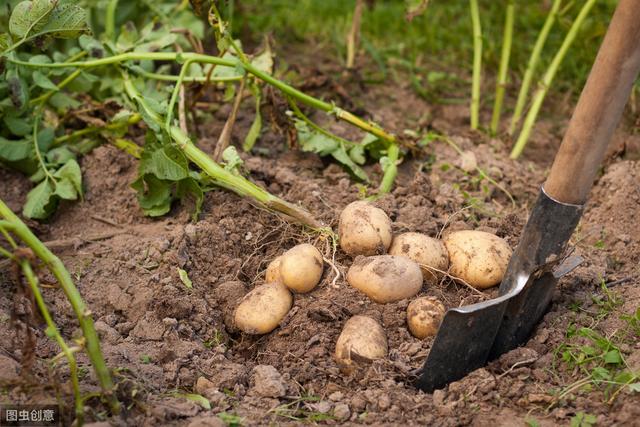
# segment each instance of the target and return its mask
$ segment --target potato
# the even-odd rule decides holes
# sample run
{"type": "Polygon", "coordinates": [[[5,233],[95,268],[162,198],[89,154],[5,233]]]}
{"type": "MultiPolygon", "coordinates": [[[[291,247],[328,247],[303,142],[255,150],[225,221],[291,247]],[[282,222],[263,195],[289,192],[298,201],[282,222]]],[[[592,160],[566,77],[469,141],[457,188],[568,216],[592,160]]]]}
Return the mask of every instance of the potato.
{"type": "Polygon", "coordinates": [[[360,315],[356,315],[349,319],[345,324],[336,344],[335,354],[335,358],[338,364],[344,369],[349,369],[353,363],[363,362],[367,362],[386,357],[388,350],[387,338],[384,330],[380,324],[372,318],[360,315]]]}
{"type": "Polygon", "coordinates": [[[494,286],[500,283],[506,270],[512,251],[506,241],[490,233],[480,231],[466,230],[454,232],[444,238],[444,243],[449,254],[450,266],[449,270],[452,275],[460,278],[475,288],[482,289],[494,286]]]}
{"type": "Polygon", "coordinates": [[[292,306],[293,298],[291,293],[286,286],[279,282],[275,282],[258,286],[246,295],[244,297],[236,309],[235,314],[235,323],[238,329],[249,334],[266,334],[276,328],[286,315],[292,306]]]}
{"type": "Polygon", "coordinates": [[[301,293],[309,292],[315,288],[319,282],[321,278],[323,270],[323,259],[321,254],[313,245],[307,244],[300,244],[290,249],[281,256],[280,267],[280,273],[283,283],[290,289],[296,292],[301,293]]]}
{"type": "Polygon", "coordinates": [[[340,246],[346,253],[352,256],[384,254],[390,246],[392,239],[391,221],[384,211],[364,201],[357,201],[351,203],[345,207],[340,216],[339,221],[339,226],[340,246]]]}
{"type": "Polygon", "coordinates": [[[358,257],[347,272],[347,280],[350,285],[361,291],[374,301],[378,303],[387,303],[397,301],[415,296],[421,289],[423,278],[421,271],[418,265],[408,258],[403,256],[380,255],[369,257],[358,257]]]}
{"type": "Polygon", "coordinates": [[[280,272],[280,268],[282,257],[282,255],[272,260],[269,264],[266,270],[265,279],[266,283],[281,282],[282,278],[280,272]]]}
{"type": "Polygon", "coordinates": [[[431,284],[436,284],[442,275],[427,267],[431,267],[445,272],[448,268],[449,261],[447,251],[443,243],[439,240],[420,233],[408,232],[394,237],[392,244],[389,250],[390,255],[406,256],[420,265],[425,281],[431,284]]]}
{"type": "Polygon", "coordinates": [[[407,308],[407,324],[412,335],[420,339],[435,335],[444,316],[445,312],[445,307],[436,297],[421,297],[412,301],[407,308]]]}

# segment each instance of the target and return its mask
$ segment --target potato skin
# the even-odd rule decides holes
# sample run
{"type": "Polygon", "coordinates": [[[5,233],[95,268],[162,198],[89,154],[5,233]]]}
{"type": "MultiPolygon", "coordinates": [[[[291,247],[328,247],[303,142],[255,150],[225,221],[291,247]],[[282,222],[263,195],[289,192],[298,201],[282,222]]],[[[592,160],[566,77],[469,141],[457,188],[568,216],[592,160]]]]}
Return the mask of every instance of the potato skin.
{"type": "Polygon", "coordinates": [[[275,329],[283,319],[289,311],[293,303],[293,299],[292,295],[286,286],[279,282],[275,282],[258,286],[246,295],[244,297],[236,309],[235,314],[235,323],[238,329],[248,334],[265,334],[275,329]]]}
{"type": "Polygon", "coordinates": [[[421,233],[407,232],[394,237],[393,241],[389,250],[390,255],[406,256],[419,264],[425,281],[430,284],[436,284],[441,276],[435,271],[429,269],[428,267],[432,267],[439,270],[444,271],[448,270],[449,261],[447,249],[441,241],[421,233]]]}
{"type": "Polygon", "coordinates": [[[421,297],[412,301],[407,308],[407,322],[409,330],[414,337],[421,339],[436,335],[437,331],[445,313],[445,307],[436,297],[421,297]]]}
{"type": "Polygon", "coordinates": [[[347,280],[350,285],[361,291],[374,301],[378,303],[387,303],[397,301],[415,296],[421,289],[423,280],[422,273],[418,265],[408,258],[403,256],[380,255],[369,257],[358,257],[347,272],[347,280]]]}
{"type": "Polygon", "coordinates": [[[335,356],[336,361],[343,369],[348,370],[354,362],[369,362],[373,360],[386,357],[388,350],[387,338],[384,330],[378,322],[368,316],[356,315],[351,318],[346,322],[340,335],[336,343],[335,356]]]}
{"type": "Polygon", "coordinates": [[[460,278],[475,288],[482,289],[494,286],[500,283],[506,270],[512,251],[506,241],[490,233],[472,230],[465,230],[451,233],[443,239],[449,255],[450,265],[449,271],[452,275],[460,278]]]}
{"type": "Polygon", "coordinates": [[[360,255],[373,255],[386,253],[392,241],[392,236],[391,221],[384,211],[364,201],[355,201],[346,206],[340,215],[339,222],[339,226],[340,246],[347,254],[353,257],[360,255]]]}
{"type": "Polygon", "coordinates": [[[281,256],[280,267],[280,275],[284,284],[290,289],[299,293],[304,293],[309,292],[317,286],[321,278],[323,270],[323,259],[321,254],[313,245],[307,244],[300,244],[290,249],[281,256]]]}
{"type": "Polygon", "coordinates": [[[265,277],[265,283],[281,282],[282,278],[280,272],[280,267],[282,259],[282,254],[271,261],[268,266],[266,270],[265,277]]]}

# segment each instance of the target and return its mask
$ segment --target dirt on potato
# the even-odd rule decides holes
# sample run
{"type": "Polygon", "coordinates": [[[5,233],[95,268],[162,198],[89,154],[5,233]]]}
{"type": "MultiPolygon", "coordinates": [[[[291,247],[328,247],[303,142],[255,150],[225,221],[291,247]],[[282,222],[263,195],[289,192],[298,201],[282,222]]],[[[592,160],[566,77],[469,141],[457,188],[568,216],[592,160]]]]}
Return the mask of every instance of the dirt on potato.
{"type": "MultiPolygon", "coordinates": [[[[622,158],[631,151],[614,151],[597,182],[573,242],[586,263],[560,282],[550,309],[528,343],[443,389],[427,395],[411,385],[431,346],[434,338],[415,339],[405,325],[408,300],[383,305],[374,303],[346,282],[345,275],[353,260],[334,246],[329,239],[307,231],[224,190],[208,191],[202,215],[192,222],[190,205],[176,205],[168,215],[157,220],[144,217],[130,186],[136,175],[136,161],[111,146],[101,146],[80,160],[87,190],[81,203],[64,203],[49,222],[28,224],[64,261],[92,312],[108,365],[114,370],[118,396],[125,405],[122,416],[105,419],[105,408],[97,398],[87,400],[87,419],[119,425],[297,425],[302,422],[335,425],[524,425],[527,419],[544,426],[567,425],[577,412],[594,415],[599,425],[633,425],[640,416],[640,395],[623,391],[613,400],[601,389],[579,390],[558,400],[559,392],[581,378],[582,373],[559,360],[556,350],[565,340],[570,324],[589,325],[590,313],[598,312],[602,280],[616,284],[610,288],[621,301],[597,325],[607,335],[626,327],[620,315],[633,313],[640,305],[640,161],[622,158]],[[262,337],[242,334],[232,325],[232,309],[243,294],[263,283],[265,270],[270,261],[300,242],[313,244],[326,258],[321,284],[309,294],[295,294],[293,307],[279,327],[262,337]],[[333,356],[337,339],[346,321],[354,315],[369,315],[386,329],[389,357],[364,364],[349,376],[341,373],[333,356]],[[210,411],[183,395],[196,392],[210,400],[210,411]],[[180,280],[178,269],[186,271],[194,286],[190,289],[180,280]]],[[[398,133],[419,126],[447,133],[467,155],[462,158],[450,145],[435,141],[401,165],[394,191],[375,203],[392,218],[394,234],[411,231],[438,237],[445,230],[477,229],[495,233],[514,247],[561,138],[544,122],[532,144],[532,155],[522,162],[508,159],[508,144],[467,131],[467,106],[430,106],[404,87],[374,86],[362,90],[346,81],[356,105],[366,105],[371,118],[398,133]],[[469,159],[499,183],[503,190],[483,179],[468,165],[469,159]]],[[[0,379],[4,400],[27,403],[60,402],[72,413],[72,397],[65,363],[50,371],[48,361],[60,351],[45,335],[43,323],[20,295],[11,265],[0,264],[0,379]],[[16,325],[28,320],[36,339],[31,349],[16,333],[16,325]],[[32,352],[35,356],[30,370],[20,366],[32,352]]],[[[336,231],[340,210],[362,196],[361,187],[339,166],[318,156],[288,149],[283,136],[271,130],[262,136],[259,153],[243,155],[246,169],[255,182],[288,201],[301,204],[336,231]]],[[[436,296],[448,309],[494,297],[498,290],[476,291],[443,278],[437,285],[425,285],[418,296],[436,296]]],[[[65,338],[78,337],[78,327],[67,301],[51,276],[43,273],[44,295],[65,338]]],[[[20,175],[0,168],[0,197],[19,212],[31,183],[20,175]]],[[[200,123],[201,147],[210,152],[227,114],[220,110],[210,122],[200,123]]],[[[79,352],[83,392],[99,390],[87,358],[79,352]]],[[[640,343],[620,347],[631,369],[640,370],[640,343]]],[[[233,139],[241,141],[253,118],[248,107],[239,116],[233,139]]],[[[334,131],[350,137],[352,130],[324,118],[334,131]]],[[[614,142],[636,138],[625,124],[614,142]]],[[[371,176],[380,179],[380,166],[373,164],[366,167],[371,176]]]]}

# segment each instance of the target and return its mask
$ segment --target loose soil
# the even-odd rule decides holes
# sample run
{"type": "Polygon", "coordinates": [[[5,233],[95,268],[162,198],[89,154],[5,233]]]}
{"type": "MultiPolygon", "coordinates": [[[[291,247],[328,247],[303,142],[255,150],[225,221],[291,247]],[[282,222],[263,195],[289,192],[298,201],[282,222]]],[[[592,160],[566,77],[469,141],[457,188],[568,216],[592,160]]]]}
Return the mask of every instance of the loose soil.
{"type": "MultiPolygon", "coordinates": [[[[633,425],[640,416],[640,395],[623,392],[609,405],[602,390],[578,391],[557,402],[554,395],[583,376],[557,359],[554,352],[563,341],[569,324],[592,326],[598,309],[592,298],[602,297],[601,280],[620,283],[611,289],[624,301],[595,327],[608,336],[625,325],[619,317],[640,307],[640,228],[637,217],[640,200],[640,163],[638,159],[638,139],[627,123],[617,133],[573,242],[586,263],[560,282],[550,309],[528,343],[443,389],[429,395],[413,388],[411,382],[428,353],[434,339],[417,340],[408,333],[405,320],[408,300],[382,305],[372,302],[343,279],[352,260],[339,250],[334,251],[331,240],[306,231],[221,189],[207,193],[202,215],[192,222],[190,205],[177,205],[162,219],[144,218],[130,184],[136,176],[136,161],[111,146],[101,146],[81,159],[86,189],[83,202],[63,204],[49,222],[28,224],[64,260],[94,316],[108,365],[115,370],[119,397],[127,406],[121,417],[105,418],[105,407],[94,397],[87,401],[87,419],[119,425],[217,426],[243,419],[245,425],[297,425],[302,422],[386,425],[522,425],[531,418],[543,426],[566,425],[578,411],[596,415],[599,425],[633,425]],[[325,255],[323,282],[312,293],[295,296],[294,306],[280,326],[265,336],[241,334],[232,324],[230,313],[241,296],[262,283],[267,264],[290,247],[303,242],[312,243],[325,255]],[[333,358],[334,344],[345,322],[354,315],[368,315],[379,321],[387,331],[390,353],[386,359],[363,365],[349,376],[342,374],[333,358]],[[178,394],[199,393],[211,401],[211,411],[178,394]],[[179,279],[178,269],[186,270],[194,285],[190,290],[179,279]]],[[[394,191],[375,203],[394,220],[394,232],[416,231],[435,236],[454,230],[477,229],[495,233],[515,246],[566,123],[540,123],[527,158],[518,162],[508,159],[508,143],[467,131],[467,106],[428,105],[404,86],[363,86],[323,64],[321,69],[299,70],[310,91],[351,106],[397,133],[420,127],[447,133],[466,154],[461,157],[446,143],[434,142],[402,164],[394,191]],[[497,181],[516,199],[513,206],[505,193],[476,175],[474,162],[497,181]]],[[[30,315],[30,305],[18,294],[13,269],[5,264],[0,269],[0,376],[4,402],[61,402],[70,413],[73,406],[65,363],[50,371],[48,361],[60,351],[45,335],[40,318],[30,315]],[[30,349],[14,326],[30,317],[37,344],[30,349]],[[19,367],[33,351],[36,355],[29,370],[19,367]]],[[[340,166],[320,157],[287,148],[284,136],[272,129],[264,135],[255,154],[244,155],[245,168],[254,181],[287,200],[301,204],[335,230],[341,208],[362,196],[362,190],[340,166]]],[[[444,278],[439,284],[425,286],[420,295],[436,296],[449,308],[470,304],[496,295],[496,289],[478,293],[444,278]]],[[[60,288],[43,272],[46,299],[65,338],[78,337],[78,326],[60,288]]],[[[0,197],[19,212],[31,183],[20,175],[0,168],[0,197]]],[[[229,112],[225,105],[198,127],[201,147],[210,153],[229,112]]],[[[97,391],[97,385],[86,356],[79,354],[84,392],[97,391]]],[[[235,128],[234,141],[241,141],[253,118],[249,101],[235,128]]],[[[632,369],[640,370],[640,342],[620,348],[632,369]]],[[[357,137],[352,129],[316,116],[341,135],[357,137]]],[[[381,170],[376,164],[366,167],[372,178],[380,179],[381,170]]],[[[563,106],[563,117],[568,118],[570,108],[563,106]]]]}

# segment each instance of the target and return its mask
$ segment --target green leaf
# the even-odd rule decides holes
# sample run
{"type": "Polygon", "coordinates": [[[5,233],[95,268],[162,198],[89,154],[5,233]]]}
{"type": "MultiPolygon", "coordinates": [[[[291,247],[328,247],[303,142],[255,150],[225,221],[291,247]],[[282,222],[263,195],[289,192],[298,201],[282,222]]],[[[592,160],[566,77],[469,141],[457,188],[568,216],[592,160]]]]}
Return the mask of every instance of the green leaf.
{"type": "Polygon", "coordinates": [[[272,52],[268,44],[264,52],[252,59],[251,64],[259,70],[264,72],[268,74],[273,74],[273,64],[274,66],[273,56],[272,52]]]}
{"type": "Polygon", "coordinates": [[[247,134],[243,143],[243,150],[247,152],[251,151],[260,135],[262,130],[262,118],[260,106],[261,106],[261,92],[257,87],[255,95],[256,99],[256,104],[255,106],[256,112],[254,120],[247,134]]]}
{"type": "Polygon", "coordinates": [[[237,172],[239,168],[243,165],[243,161],[240,157],[235,147],[233,146],[229,146],[223,151],[222,156],[223,161],[224,160],[225,164],[224,169],[237,172]]]}
{"type": "Polygon", "coordinates": [[[637,382],[629,384],[628,385],[627,387],[633,392],[639,392],[640,394],[640,382],[637,382]]]}
{"type": "Polygon", "coordinates": [[[24,79],[20,77],[16,69],[12,68],[7,70],[5,75],[9,91],[9,96],[13,105],[17,110],[21,110],[26,107],[29,101],[29,95],[28,86],[24,79]]]}
{"type": "Polygon", "coordinates": [[[37,219],[44,219],[50,215],[55,208],[55,198],[53,197],[55,189],[49,180],[45,179],[27,194],[26,202],[23,208],[23,215],[28,218],[37,219]]]}
{"type": "Polygon", "coordinates": [[[22,1],[13,9],[9,24],[10,31],[15,37],[26,40],[38,37],[69,38],[74,38],[89,32],[86,13],[84,9],[76,5],[70,4],[62,4],[55,0],[22,1]]]}
{"type": "Polygon", "coordinates": [[[147,175],[138,179],[131,185],[138,193],[138,200],[141,207],[146,215],[153,217],[161,216],[169,212],[171,205],[172,198],[169,184],[158,179],[152,175],[147,175]]]}
{"type": "Polygon", "coordinates": [[[619,350],[616,349],[608,351],[604,356],[604,359],[605,363],[610,364],[621,364],[623,360],[619,350]]]}
{"type": "Polygon", "coordinates": [[[191,280],[188,275],[188,273],[184,270],[180,268],[178,268],[178,272],[180,279],[183,283],[188,289],[193,289],[193,285],[191,280]]]}
{"type": "Polygon", "coordinates": [[[52,90],[57,91],[59,90],[57,86],[45,75],[40,71],[37,70],[32,73],[32,77],[35,84],[40,87],[46,90],[52,90]]]}
{"type": "Polygon", "coordinates": [[[5,116],[3,119],[8,128],[13,135],[20,136],[27,136],[32,134],[32,124],[27,118],[23,117],[15,117],[5,116]]]}
{"type": "Polygon", "coordinates": [[[189,177],[188,172],[188,164],[184,156],[177,148],[171,146],[167,146],[163,148],[153,151],[149,158],[143,155],[143,159],[141,160],[140,171],[141,174],[152,174],[159,179],[173,181],[178,181],[189,177]]]}
{"type": "Polygon", "coordinates": [[[211,410],[211,405],[208,399],[198,394],[175,393],[174,396],[177,397],[181,397],[192,401],[198,404],[203,408],[206,410],[211,410]]]}
{"type": "Polygon", "coordinates": [[[60,179],[56,184],[56,194],[62,198],[68,200],[76,200],[80,194],[82,196],[82,175],[80,167],[75,159],[70,159],[59,169],[54,173],[54,177],[60,179]]]}
{"type": "Polygon", "coordinates": [[[12,12],[9,22],[9,30],[13,36],[22,39],[28,38],[31,34],[38,33],[44,26],[47,22],[49,16],[56,6],[56,1],[52,0],[35,0],[33,1],[23,1],[16,5],[12,12]]]}
{"type": "Polygon", "coordinates": [[[48,103],[56,109],[59,113],[64,113],[73,108],[79,107],[82,104],[76,100],[68,95],[62,92],[58,92],[53,95],[49,99],[48,103]]]}
{"type": "Polygon", "coordinates": [[[14,162],[26,159],[32,155],[33,145],[31,141],[27,140],[10,140],[0,137],[0,159],[9,162],[14,162]]]}
{"type": "Polygon", "coordinates": [[[12,39],[9,33],[0,33],[0,53],[6,51],[12,44],[12,39]]]}

